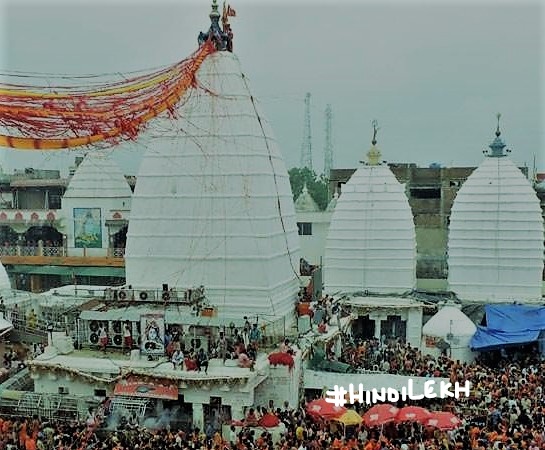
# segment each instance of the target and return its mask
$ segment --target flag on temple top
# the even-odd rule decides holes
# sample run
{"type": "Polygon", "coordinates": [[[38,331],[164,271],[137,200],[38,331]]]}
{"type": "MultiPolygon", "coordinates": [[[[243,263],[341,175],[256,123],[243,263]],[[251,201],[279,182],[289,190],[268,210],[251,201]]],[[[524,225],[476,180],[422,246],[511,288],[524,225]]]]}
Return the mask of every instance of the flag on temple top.
{"type": "Polygon", "coordinates": [[[232,17],[236,17],[236,11],[229,5],[227,5],[227,16],[232,17]]]}

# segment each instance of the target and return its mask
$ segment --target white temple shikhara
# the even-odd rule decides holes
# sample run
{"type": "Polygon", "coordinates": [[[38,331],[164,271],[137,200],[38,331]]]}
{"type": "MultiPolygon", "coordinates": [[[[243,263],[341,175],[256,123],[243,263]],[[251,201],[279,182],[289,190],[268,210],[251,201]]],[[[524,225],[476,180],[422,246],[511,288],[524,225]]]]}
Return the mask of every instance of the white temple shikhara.
{"type": "Polygon", "coordinates": [[[324,268],[325,289],[329,293],[343,292],[350,293],[365,291],[383,294],[397,294],[412,290],[416,287],[416,242],[414,222],[410,206],[404,191],[404,186],[399,183],[387,165],[380,161],[381,154],[376,145],[376,134],[377,128],[375,123],[375,135],[371,148],[367,154],[368,162],[360,167],[343,187],[335,207],[326,244],[324,268]]]}
{"type": "Polygon", "coordinates": [[[294,303],[298,290],[299,244],[293,202],[287,170],[270,126],[250,88],[237,57],[230,51],[219,51],[207,57],[197,73],[197,89],[182,101],[176,118],[161,117],[154,127],[159,131],[152,139],[142,161],[133,198],[126,250],[126,280],[133,288],[158,289],[163,285],[180,290],[204,286],[208,303],[216,307],[220,316],[225,314],[239,317],[246,315],[261,316],[270,321],[293,317],[294,303]]]}
{"type": "Polygon", "coordinates": [[[501,138],[498,114],[498,125],[495,138],[485,159],[466,181],[458,193],[453,205],[450,219],[448,249],[449,287],[463,301],[487,302],[540,301],[541,295],[543,264],[543,219],[539,201],[533,188],[521,171],[507,156],[506,146],[501,138]]]}

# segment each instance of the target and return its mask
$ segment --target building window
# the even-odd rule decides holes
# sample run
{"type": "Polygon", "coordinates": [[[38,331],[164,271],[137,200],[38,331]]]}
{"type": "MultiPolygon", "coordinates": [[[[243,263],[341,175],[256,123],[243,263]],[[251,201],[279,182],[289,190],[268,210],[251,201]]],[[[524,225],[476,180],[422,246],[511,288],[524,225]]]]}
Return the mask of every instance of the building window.
{"type": "Polygon", "coordinates": [[[61,209],[61,196],[57,194],[49,194],[49,200],[48,209],[61,209]]]}
{"type": "Polygon", "coordinates": [[[441,189],[431,188],[412,188],[414,189],[410,189],[410,194],[412,198],[419,199],[437,199],[441,198],[441,189]]]}
{"type": "Polygon", "coordinates": [[[312,223],[304,222],[299,222],[297,223],[298,229],[298,234],[301,235],[312,235],[312,223]]]}
{"type": "Polygon", "coordinates": [[[94,396],[97,397],[101,397],[105,398],[106,396],[106,389],[94,389],[94,396]]]}

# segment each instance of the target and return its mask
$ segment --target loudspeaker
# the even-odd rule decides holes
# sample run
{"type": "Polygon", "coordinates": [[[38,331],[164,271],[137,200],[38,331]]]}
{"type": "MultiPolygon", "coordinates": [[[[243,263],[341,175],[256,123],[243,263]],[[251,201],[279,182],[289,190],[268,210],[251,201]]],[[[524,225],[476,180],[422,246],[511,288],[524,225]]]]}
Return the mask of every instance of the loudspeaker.
{"type": "Polygon", "coordinates": [[[123,335],[124,323],[120,321],[112,321],[110,327],[113,332],[111,336],[110,337],[109,345],[111,345],[115,347],[122,347],[123,345],[123,335]]]}
{"type": "Polygon", "coordinates": [[[168,284],[164,283],[162,285],[162,290],[164,291],[168,291],[169,289],[168,284]]]}
{"type": "Polygon", "coordinates": [[[104,322],[96,320],[91,320],[93,321],[88,322],[86,326],[88,335],[88,343],[94,346],[98,345],[99,341],[100,327],[102,325],[106,326],[106,330],[110,329],[108,322],[104,322]]]}
{"type": "Polygon", "coordinates": [[[155,300],[155,295],[154,291],[139,291],[138,294],[138,299],[142,301],[151,300],[155,300]]]}

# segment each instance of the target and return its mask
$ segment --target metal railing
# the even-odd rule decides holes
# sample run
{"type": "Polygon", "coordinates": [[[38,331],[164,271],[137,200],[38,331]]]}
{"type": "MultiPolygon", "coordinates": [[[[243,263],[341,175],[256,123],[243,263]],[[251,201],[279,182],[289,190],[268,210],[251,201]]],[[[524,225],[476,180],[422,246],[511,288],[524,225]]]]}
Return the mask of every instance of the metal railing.
{"type": "Polygon", "coordinates": [[[20,246],[22,247],[18,247],[20,256],[39,256],[39,251],[38,247],[20,246]]]}
{"type": "Polygon", "coordinates": [[[66,331],[67,325],[65,322],[65,314],[61,314],[60,312],[53,317],[39,318],[36,316],[23,316],[23,311],[15,310],[12,308],[7,308],[4,312],[4,317],[12,323],[15,330],[30,334],[34,334],[42,336],[45,336],[49,325],[53,326],[53,331],[66,331]]]}
{"type": "Polygon", "coordinates": [[[42,256],[49,256],[53,257],[60,256],[64,256],[65,251],[63,247],[43,247],[42,256]]]}
{"type": "Polygon", "coordinates": [[[153,302],[158,301],[196,305],[201,304],[206,300],[204,288],[189,289],[180,291],[175,289],[165,290],[156,289],[154,290],[141,290],[121,288],[111,288],[104,291],[104,301],[153,302]]]}
{"type": "MultiPolygon", "coordinates": [[[[37,256],[50,257],[69,256],[67,251],[63,246],[25,246],[15,245],[13,246],[0,246],[0,257],[5,256],[37,256]]],[[[107,251],[108,256],[118,258],[123,258],[125,254],[125,248],[109,248],[107,251]]]]}

